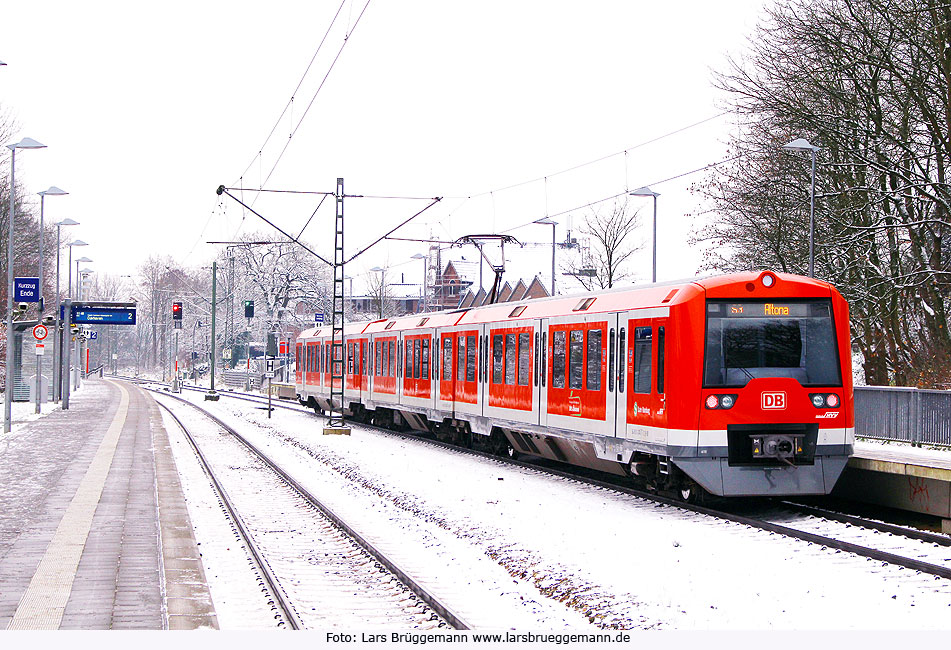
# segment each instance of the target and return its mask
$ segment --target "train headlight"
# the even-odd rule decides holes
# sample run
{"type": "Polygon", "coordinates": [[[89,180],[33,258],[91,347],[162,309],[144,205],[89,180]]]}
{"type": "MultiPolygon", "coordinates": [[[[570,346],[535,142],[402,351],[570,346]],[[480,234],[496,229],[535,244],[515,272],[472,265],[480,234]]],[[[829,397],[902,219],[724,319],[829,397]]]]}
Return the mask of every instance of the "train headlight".
{"type": "Polygon", "coordinates": [[[710,410],[714,410],[719,409],[724,410],[731,409],[734,405],[737,398],[737,394],[729,394],[725,395],[709,395],[705,401],[705,407],[710,410]]]}
{"type": "Polygon", "coordinates": [[[814,407],[818,409],[827,408],[832,409],[840,407],[840,399],[837,394],[833,393],[828,394],[810,394],[810,399],[814,407]]]}
{"type": "Polygon", "coordinates": [[[769,273],[765,273],[762,277],[761,281],[764,287],[769,288],[773,286],[776,281],[776,277],[769,273]]]}

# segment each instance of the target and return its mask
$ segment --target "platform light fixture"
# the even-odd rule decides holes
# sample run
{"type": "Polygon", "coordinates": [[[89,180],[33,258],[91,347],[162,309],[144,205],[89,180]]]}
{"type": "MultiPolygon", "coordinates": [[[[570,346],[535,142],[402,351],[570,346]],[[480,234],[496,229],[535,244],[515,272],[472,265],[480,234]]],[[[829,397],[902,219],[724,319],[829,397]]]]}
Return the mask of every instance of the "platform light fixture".
{"type": "Polygon", "coordinates": [[[20,142],[6,145],[11,151],[11,160],[9,210],[7,272],[7,287],[6,358],[4,401],[4,432],[8,433],[12,427],[13,360],[13,295],[14,291],[13,256],[15,199],[15,159],[17,149],[39,149],[47,146],[29,138],[23,138],[20,142]]]}
{"type": "Polygon", "coordinates": [[[646,197],[653,197],[653,217],[652,240],[652,283],[656,283],[656,272],[657,250],[656,241],[657,243],[657,198],[661,195],[653,191],[647,186],[643,186],[629,193],[631,196],[646,197]]]}
{"type": "Polygon", "coordinates": [[[814,272],[814,234],[815,230],[814,221],[815,195],[816,161],[816,153],[820,148],[812,144],[807,140],[803,138],[799,138],[781,147],[784,149],[797,150],[808,150],[811,154],[811,179],[810,202],[809,239],[809,250],[808,277],[815,277],[814,272]]]}

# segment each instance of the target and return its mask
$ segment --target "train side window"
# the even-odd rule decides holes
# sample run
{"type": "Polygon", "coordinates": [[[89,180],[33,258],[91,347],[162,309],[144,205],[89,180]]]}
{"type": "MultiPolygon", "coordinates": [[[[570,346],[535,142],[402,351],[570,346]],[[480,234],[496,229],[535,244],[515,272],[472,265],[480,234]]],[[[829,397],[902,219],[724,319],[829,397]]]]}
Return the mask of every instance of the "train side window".
{"type": "Polygon", "coordinates": [[[510,385],[515,385],[517,372],[518,361],[517,334],[507,334],[505,337],[505,384],[510,385]]]}
{"type": "MultiPolygon", "coordinates": [[[[476,355],[477,351],[476,340],[476,336],[468,336],[466,340],[466,372],[465,381],[470,382],[476,382],[476,355]]],[[[460,336],[460,345],[462,341],[460,336]]]]}
{"type": "Polygon", "coordinates": [[[566,362],[566,331],[555,331],[552,336],[553,342],[553,348],[552,361],[553,367],[552,388],[565,388],[566,362]]]}
{"type": "Polygon", "coordinates": [[[634,393],[651,393],[652,344],[652,329],[648,327],[637,327],[634,331],[634,393]]]}
{"type": "Polygon", "coordinates": [[[534,336],[534,346],[533,369],[533,385],[538,386],[539,360],[540,356],[539,351],[539,333],[535,331],[534,336]]]}
{"type": "Polygon", "coordinates": [[[574,389],[579,389],[583,388],[584,378],[584,330],[571,330],[569,340],[568,370],[569,380],[569,388],[574,389]]]}
{"type": "Polygon", "coordinates": [[[430,340],[428,337],[421,340],[421,357],[419,363],[420,367],[419,376],[424,379],[430,379],[430,340]]]}
{"type": "Polygon", "coordinates": [[[375,358],[374,371],[375,376],[379,376],[382,368],[381,362],[382,360],[381,355],[381,351],[382,347],[380,342],[376,341],[374,345],[375,358]]]}
{"type": "Polygon", "coordinates": [[[518,333],[518,360],[517,383],[521,386],[530,386],[532,370],[531,333],[518,333]]]}
{"type": "Polygon", "coordinates": [[[347,374],[352,376],[353,372],[353,344],[349,343],[347,346],[347,374]]]}
{"type": "Polygon", "coordinates": [[[493,335],[493,358],[492,383],[497,384],[502,384],[504,380],[504,339],[503,335],[493,335]]]}
{"type": "Polygon", "coordinates": [[[614,328],[610,328],[609,333],[608,352],[609,352],[608,375],[609,392],[613,392],[615,387],[616,350],[616,333],[614,328]]]}
{"type": "Polygon", "coordinates": [[[547,361],[547,332],[542,332],[541,343],[541,383],[542,387],[546,386],[548,370],[547,361]]]}
{"type": "Polygon", "coordinates": [[[625,388],[625,383],[627,371],[627,358],[626,335],[626,329],[622,327],[619,332],[618,353],[619,360],[618,369],[618,392],[624,392],[625,388]]]}
{"type": "Polygon", "coordinates": [[[594,329],[587,332],[587,369],[586,386],[588,390],[601,391],[601,372],[603,331],[600,329],[594,329]]]}
{"type": "Polygon", "coordinates": [[[444,381],[448,381],[452,379],[452,360],[453,356],[452,352],[453,338],[452,336],[448,336],[443,339],[443,355],[442,378],[444,381]]]}
{"type": "Polygon", "coordinates": [[[658,337],[657,370],[657,392],[662,395],[665,391],[664,386],[665,380],[665,327],[659,327],[657,337],[658,337]]]}

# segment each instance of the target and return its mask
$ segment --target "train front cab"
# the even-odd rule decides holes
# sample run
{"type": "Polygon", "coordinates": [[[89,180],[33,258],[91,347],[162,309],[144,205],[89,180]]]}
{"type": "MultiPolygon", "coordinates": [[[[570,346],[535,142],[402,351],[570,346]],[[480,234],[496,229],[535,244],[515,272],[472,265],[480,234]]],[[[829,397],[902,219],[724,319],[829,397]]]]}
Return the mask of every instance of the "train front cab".
{"type": "Polygon", "coordinates": [[[828,284],[804,278],[765,272],[742,279],[702,281],[704,300],[694,300],[681,308],[692,311],[677,323],[702,323],[703,331],[677,339],[689,347],[672,355],[682,363],[684,354],[703,360],[701,373],[692,373],[695,386],[678,386],[672,412],[689,413],[684,400],[699,397],[692,410],[698,412],[695,441],[688,422],[672,423],[668,440],[675,465],[710,493],[724,496],[829,494],[847,464],[854,438],[854,420],[847,302],[828,284]]]}

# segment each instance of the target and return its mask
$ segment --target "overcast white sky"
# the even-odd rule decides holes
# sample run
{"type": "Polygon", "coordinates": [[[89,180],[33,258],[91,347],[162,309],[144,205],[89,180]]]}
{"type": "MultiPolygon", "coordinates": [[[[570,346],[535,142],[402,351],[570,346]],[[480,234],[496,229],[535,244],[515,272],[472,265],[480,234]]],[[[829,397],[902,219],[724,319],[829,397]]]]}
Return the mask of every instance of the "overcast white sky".
{"type": "MultiPolygon", "coordinates": [[[[98,272],[132,274],[149,254],[169,255],[188,267],[207,265],[217,248],[204,242],[233,239],[242,232],[269,230],[266,224],[214,192],[217,185],[259,187],[274,166],[267,188],[333,192],[337,176],[344,177],[348,194],[447,198],[397,235],[447,240],[474,233],[506,232],[525,242],[550,242],[551,228],[526,224],[547,214],[556,215],[558,239],[564,238],[568,209],[646,184],[658,192],[658,280],[693,276],[701,256],[684,245],[699,200],[687,190],[702,174],[661,182],[722,158],[732,120],[726,115],[645,146],[638,145],[718,115],[724,104],[711,85],[711,69],[722,69],[727,53],[738,54],[759,15],[763,0],[685,1],[674,3],[592,0],[585,3],[517,0],[372,0],[357,24],[367,0],[347,0],[294,101],[265,149],[261,147],[289,100],[340,4],[340,0],[251,2],[229,1],[143,3],[0,0],[4,26],[0,55],[0,103],[20,125],[19,133],[49,146],[19,154],[16,177],[33,193],[55,184],[71,194],[46,201],[47,218],[80,220],[70,234],[91,244],[84,251],[98,272]],[[353,34],[292,140],[291,134],[351,29],[353,34]],[[628,153],[564,174],[556,173],[626,149],[628,153]],[[512,190],[501,188],[548,176],[512,190]]],[[[426,205],[426,201],[347,199],[347,257],[426,205]]],[[[423,244],[381,244],[346,269],[359,279],[372,266],[389,265],[418,283],[422,265],[410,255],[426,251],[423,244]]],[[[254,207],[287,230],[298,233],[316,208],[320,197],[264,195],[254,207]]],[[[333,256],[333,200],[327,200],[303,235],[325,258],[333,256]]],[[[642,199],[645,247],[631,269],[642,279],[650,279],[650,199],[642,199]]],[[[549,275],[544,248],[530,247],[510,253],[549,275]]]]}

